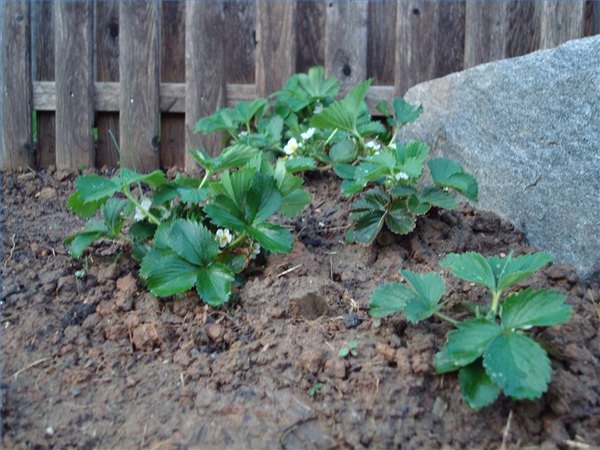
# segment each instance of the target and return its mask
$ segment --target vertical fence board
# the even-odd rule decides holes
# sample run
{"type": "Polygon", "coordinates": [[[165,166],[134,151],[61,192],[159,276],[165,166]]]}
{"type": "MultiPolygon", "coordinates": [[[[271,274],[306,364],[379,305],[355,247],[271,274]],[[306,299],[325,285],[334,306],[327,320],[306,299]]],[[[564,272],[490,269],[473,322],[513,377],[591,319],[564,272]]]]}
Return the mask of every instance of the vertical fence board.
{"type": "Polygon", "coordinates": [[[411,87],[420,82],[443,76],[456,71],[462,70],[464,55],[465,25],[465,4],[461,2],[428,2],[415,1],[411,2],[401,2],[397,5],[396,38],[396,51],[395,55],[396,65],[394,87],[395,95],[402,95],[411,87]]]}
{"type": "Polygon", "coordinates": [[[32,120],[32,106],[31,53],[30,3],[26,0],[21,1],[9,1],[0,6],[3,10],[2,44],[3,48],[2,71],[2,98],[3,117],[2,124],[2,147],[0,153],[0,164],[4,170],[15,170],[33,165],[32,120]]]}
{"type": "Polygon", "coordinates": [[[264,96],[281,88],[286,80],[295,72],[296,54],[296,17],[297,5],[296,1],[288,2],[272,2],[265,0],[259,0],[257,7],[257,45],[255,75],[257,95],[264,96]]]}
{"type": "Polygon", "coordinates": [[[553,0],[551,1],[544,1],[540,4],[541,8],[541,37],[540,48],[551,48],[559,45],[571,39],[575,39],[583,36],[584,32],[584,26],[583,22],[584,16],[584,4],[582,0],[574,1],[569,1],[553,0]]]}
{"type": "Polygon", "coordinates": [[[84,166],[93,167],[95,163],[93,132],[93,89],[92,66],[92,4],[87,2],[56,2],[55,7],[55,54],[60,56],[60,63],[55,65],[56,97],[56,156],[57,168],[62,169],[84,166]]]}
{"type": "Polygon", "coordinates": [[[353,85],[365,79],[367,72],[367,39],[368,3],[360,2],[330,2],[327,7],[326,16],[325,47],[325,69],[327,74],[335,76],[340,79],[341,83],[340,95],[344,95],[353,85]]]}
{"type": "MultiPolygon", "coordinates": [[[[194,126],[199,119],[209,115],[226,104],[224,49],[224,41],[222,37],[224,25],[223,2],[213,2],[187,1],[186,6],[186,49],[185,53],[186,73],[186,100],[185,105],[186,149],[201,147],[211,154],[216,155],[220,150],[220,135],[216,133],[206,136],[193,133],[194,126]]],[[[197,165],[186,150],[185,155],[185,170],[189,172],[195,172],[197,165]]]]}
{"type": "MultiPolygon", "coordinates": [[[[100,82],[115,82],[119,80],[119,5],[117,0],[104,0],[95,2],[96,40],[96,79],[100,82]]],[[[112,167],[117,166],[119,159],[118,150],[110,135],[114,136],[115,142],[119,143],[119,114],[102,112],[96,114],[96,126],[98,130],[98,139],[96,143],[96,163],[98,167],[107,166],[112,167]]]]}
{"type": "Polygon", "coordinates": [[[396,43],[395,29],[397,8],[395,2],[384,0],[371,0],[369,4],[367,66],[367,77],[374,77],[374,84],[381,85],[392,85],[394,82],[394,69],[395,63],[394,59],[396,43]]]}
{"type": "Polygon", "coordinates": [[[507,48],[507,57],[514,57],[524,55],[533,51],[539,48],[540,38],[539,13],[540,9],[534,2],[524,2],[517,0],[508,3],[507,21],[509,26],[507,48]]]}
{"type": "Polygon", "coordinates": [[[119,70],[121,90],[120,101],[120,146],[124,165],[143,172],[150,171],[159,168],[159,124],[160,120],[159,103],[159,4],[154,1],[148,2],[120,2],[119,70]]]}
{"type": "Polygon", "coordinates": [[[256,3],[248,0],[228,0],[223,4],[224,12],[225,29],[227,34],[225,41],[225,74],[227,83],[235,83],[254,84],[255,78],[256,29],[255,31],[256,17],[256,3]]]}
{"type": "MultiPolygon", "coordinates": [[[[33,49],[34,53],[35,69],[35,81],[54,81],[55,66],[54,45],[54,22],[53,3],[49,1],[32,2],[33,12],[33,16],[35,44],[33,49]]],[[[55,112],[37,111],[37,140],[35,162],[37,167],[44,168],[56,164],[55,145],[55,112]]]]}
{"type": "MultiPolygon", "coordinates": [[[[161,82],[173,83],[174,82],[185,82],[185,3],[180,1],[163,1],[161,15],[161,82]]],[[[170,114],[163,111],[161,115],[160,158],[161,167],[170,167],[177,166],[183,169],[184,163],[185,141],[185,119],[183,114],[170,114]]]]}
{"type": "Polygon", "coordinates": [[[467,2],[466,7],[465,46],[465,67],[471,67],[483,63],[504,58],[506,58],[508,42],[508,16],[507,3],[503,2],[467,2]]]}
{"type": "Polygon", "coordinates": [[[324,52],[325,16],[326,4],[322,2],[318,2],[300,1],[297,7],[297,29],[296,33],[298,37],[296,60],[296,72],[307,72],[311,67],[324,65],[324,52]]]}

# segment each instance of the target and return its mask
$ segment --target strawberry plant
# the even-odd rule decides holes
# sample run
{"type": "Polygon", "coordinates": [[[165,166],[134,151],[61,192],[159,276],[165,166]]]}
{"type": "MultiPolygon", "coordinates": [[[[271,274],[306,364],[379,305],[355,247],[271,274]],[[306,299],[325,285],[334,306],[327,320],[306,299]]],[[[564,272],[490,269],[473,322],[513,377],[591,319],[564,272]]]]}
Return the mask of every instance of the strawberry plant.
{"type": "Polygon", "coordinates": [[[91,218],[82,230],[65,239],[74,257],[80,257],[90,244],[101,238],[122,240],[133,245],[133,256],[141,262],[140,274],[146,281],[149,290],[156,296],[171,296],[195,288],[203,301],[214,306],[222,304],[228,300],[235,275],[243,271],[262,249],[267,252],[290,252],[292,245],[292,236],[286,228],[270,221],[276,213],[288,216],[296,216],[310,201],[310,196],[301,188],[303,180],[289,172],[281,162],[272,167],[256,148],[239,144],[225,148],[218,157],[212,158],[199,148],[194,153],[197,162],[203,166],[205,175],[201,180],[181,175],[169,182],[162,171],[140,174],[123,167],[115,177],[107,178],[94,174],[77,177],[76,184],[77,189],[68,200],[69,208],[81,217],[91,218]]]}
{"type": "Polygon", "coordinates": [[[538,399],[546,390],[551,377],[551,365],[545,350],[527,332],[533,327],[545,327],[567,322],[571,315],[571,307],[565,304],[566,297],[553,290],[537,290],[530,287],[516,291],[513,287],[550,262],[551,258],[546,253],[536,253],[513,257],[512,253],[505,257],[484,257],[478,253],[471,252],[462,254],[449,254],[440,264],[459,278],[486,287],[490,293],[490,303],[475,310],[475,317],[462,321],[455,320],[440,311],[444,304],[441,300],[444,292],[443,278],[435,272],[420,274],[406,270],[400,272],[408,284],[390,283],[378,287],[373,293],[370,302],[372,317],[381,317],[402,311],[410,323],[416,323],[434,316],[452,323],[457,328],[450,332],[445,344],[435,357],[434,366],[438,373],[459,371],[459,382],[463,397],[470,407],[478,409],[494,402],[501,393],[516,399],[538,399]]]}

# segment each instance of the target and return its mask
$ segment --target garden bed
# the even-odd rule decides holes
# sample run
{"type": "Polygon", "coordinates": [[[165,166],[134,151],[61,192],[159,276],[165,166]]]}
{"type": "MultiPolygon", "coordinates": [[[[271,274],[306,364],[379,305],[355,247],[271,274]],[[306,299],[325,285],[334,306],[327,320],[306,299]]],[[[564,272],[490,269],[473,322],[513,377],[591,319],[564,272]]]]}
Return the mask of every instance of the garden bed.
{"type": "MultiPolygon", "coordinates": [[[[2,176],[3,207],[2,426],[4,448],[368,448],[489,448],[540,445],[547,449],[600,444],[600,286],[579,281],[571,266],[552,264],[529,280],[533,286],[555,288],[566,295],[574,313],[571,321],[536,334],[553,358],[553,378],[542,400],[517,402],[503,398],[494,405],[475,413],[462,400],[456,375],[437,376],[431,362],[451,327],[437,319],[411,326],[400,315],[385,319],[371,319],[368,314],[369,295],[381,282],[400,279],[399,268],[420,271],[439,270],[439,262],[447,253],[474,250],[487,255],[530,252],[522,234],[495,216],[464,206],[458,211],[433,211],[418,220],[416,231],[404,237],[383,234],[371,247],[343,243],[350,202],[340,194],[339,181],[327,174],[312,176],[305,183],[314,200],[295,221],[281,222],[294,232],[294,249],[289,255],[271,255],[265,269],[248,276],[245,284],[234,290],[235,298],[221,309],[207,308],[193,294],[172,300],[156,300],[136,279],[137,264],[131,261],[126,247],[106,241],[94,245],[88,259],[72,260],[61,240],[83,224],[64,205],[73,188],[73,174],[53,171],[2,176]],[[338,351],[355,340],[357,353],[341,359],[338,351]]],[[[450,301],[481,299],[484,290],[449,276],[445,278],[450,301]]]]}

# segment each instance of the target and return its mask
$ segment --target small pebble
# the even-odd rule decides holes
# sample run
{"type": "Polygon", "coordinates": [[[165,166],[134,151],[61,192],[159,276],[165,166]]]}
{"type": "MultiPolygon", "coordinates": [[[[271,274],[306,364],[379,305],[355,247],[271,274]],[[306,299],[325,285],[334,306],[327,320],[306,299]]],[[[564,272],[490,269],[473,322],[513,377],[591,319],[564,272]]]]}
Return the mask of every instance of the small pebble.
{"type": "Polygon", "coordinates": [[[361,322],[361,321],[357,315],[358,314],[352,313],[345,313],[343,317],[345,327],[349,329],[355,328],[359,326],[361,322]]]}
{"type": "Polygon", "coordinates": [[[53,436],[55,432],[55,431],[52,426],[51,428],[50,426],[48,427],[47,427],[45,431],[46,435],[51,436],[53,436]]]}

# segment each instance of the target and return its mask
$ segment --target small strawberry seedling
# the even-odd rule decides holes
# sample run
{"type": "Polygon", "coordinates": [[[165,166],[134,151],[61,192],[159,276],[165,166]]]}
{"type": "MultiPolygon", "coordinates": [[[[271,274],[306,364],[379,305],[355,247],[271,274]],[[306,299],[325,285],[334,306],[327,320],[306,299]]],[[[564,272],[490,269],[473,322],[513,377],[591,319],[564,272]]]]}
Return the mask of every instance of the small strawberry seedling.
{"type": "Polygon", "coordinates": [[[434,316],[450,322],[457,328],[448,335],[447,342],[435,358],[434,364],[438,374],[459,370],[459,381],[464,400],[475,410],[495,402],[501,392],[516,399],[538,399],[546,390],[551,377],[551,365],[545,350],[526,333],[533,327],[542,327],[565,323],[571,317],[571,307],[565,304],[566,297],[553,290],[537,290],[528,288],[506,295],[506,292],[551,261],[549,255],[542,253],[527,254],[516,258],[512,256],[486,258],[478,253],[449,254],[440,264],[459,278],[486,287],[491,294],[490,305],[477,312],[474,318],[459,322],[439,311],[445,303],[440,302],[444,292],[444,281],[438,273],[417,274],[408,270],[400,272],[409,284],[392,283],[384,284],[375,290],[371,298],[371,316],[382,317],[401,311],[412,324],[434,316]]]}

